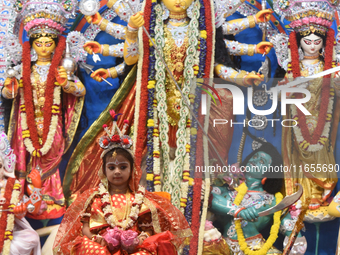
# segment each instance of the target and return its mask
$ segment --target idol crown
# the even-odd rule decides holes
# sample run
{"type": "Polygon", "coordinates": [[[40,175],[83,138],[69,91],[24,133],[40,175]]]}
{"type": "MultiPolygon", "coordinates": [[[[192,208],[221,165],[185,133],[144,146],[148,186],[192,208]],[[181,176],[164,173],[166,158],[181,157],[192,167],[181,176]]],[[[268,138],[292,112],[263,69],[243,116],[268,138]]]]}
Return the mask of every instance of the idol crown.
{"type": "Polygon", "coordinates": [[[285,18],[289,21],[291,21],[290,26],[292,28],[297,32],[303,35],[307,35],[310,33],[318,32],[321,34],[325,34],[331,26],[333,22],[334,13],[336,9],[339,5],[340,0],[327,0],[315,1],[287,0],[277,0],[274,5],[275,11],[283,18],[285,18]]]}
{"type": "Polygon", "coordinates": [[[18,14],[15,25],[15,30],[20,29],[20,25],[23,21],[24,28],[27,33],[29,37],[33,37],[38,34],[44,34],[48,35],[52,37],[56,37],[62,33],[65,29],[64,27],[68,19],[74,16],[77,5],[77,1],[73,0],[37,0],[39,1],[31,0],[16,0],[14,6],[18,14]]]}

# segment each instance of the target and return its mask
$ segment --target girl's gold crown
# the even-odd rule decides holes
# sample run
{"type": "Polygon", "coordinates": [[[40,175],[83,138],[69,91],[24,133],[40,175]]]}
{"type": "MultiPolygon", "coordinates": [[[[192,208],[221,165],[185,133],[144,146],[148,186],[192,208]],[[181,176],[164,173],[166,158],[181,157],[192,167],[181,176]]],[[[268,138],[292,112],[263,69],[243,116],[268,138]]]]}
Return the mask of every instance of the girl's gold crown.
{"type": "Polygon", "coordinates": [[[132,153],[132,147],[133,143],[132,138],[125,134],[129,126],[129,122],[125,119],[124,122],[123,128],[121,131],[118,127],[116,122],[120,114],[116,114],[114,110],[110,110],[110,114],[113,119],[113,125],[110,131],[108,127],[105,123],[103,127],[106,133],[106,135],[102,136],[99,140],[99,144],[102,149],[104,149],[104,152],[102,153],[102,157],[110,150],[114,148],[122,148],[127,150],[132,153]]]}

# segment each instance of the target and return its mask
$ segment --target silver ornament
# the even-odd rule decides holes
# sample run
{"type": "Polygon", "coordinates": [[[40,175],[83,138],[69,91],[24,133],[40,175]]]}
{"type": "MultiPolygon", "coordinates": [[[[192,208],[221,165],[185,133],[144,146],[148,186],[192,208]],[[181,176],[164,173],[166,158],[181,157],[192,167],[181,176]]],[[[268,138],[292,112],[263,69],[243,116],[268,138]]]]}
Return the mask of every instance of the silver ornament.
{"type": "Polygon", "coordinates": [[[257,130],[264,130],[267,126],[268,124],[266,116],[258,115],[254,115],[250,122],[252,124],[248,126],[255,128],[257,130]]]}
{"type": "Polygon", "coordinates": [[[100,7],[100,2],[96,0],[81,0],[79,6],[79,10],[80,8],[81,13],[87,16],[91,16],[95,14],[99,11],[100,7]]]}

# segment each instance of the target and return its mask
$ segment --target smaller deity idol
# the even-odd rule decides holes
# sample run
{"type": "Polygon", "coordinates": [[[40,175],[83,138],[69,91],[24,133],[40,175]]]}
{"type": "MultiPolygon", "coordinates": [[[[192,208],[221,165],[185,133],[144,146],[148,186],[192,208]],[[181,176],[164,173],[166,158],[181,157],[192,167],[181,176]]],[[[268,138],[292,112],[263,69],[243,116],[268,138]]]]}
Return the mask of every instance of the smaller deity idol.
{"type": "MultiPolygon", "coordinates": [[[[213,198],[211,208],[216,215],[223,216],[218,218],[224,226],[224,230],[223,235],[229,246],[231,251],[238,255],[251,254],[251,251],[256,251],[260,254],[282,254],[273,245],[277,238],[281,225],[281,231],[289,238],[297,219],[293,220],[288,213],[281,222],[281,211],[276,212],[272,215],[259,217],[259,212],[263,211],[279,203],[283,197],[280,191],[283,184],[283,180],[279,173],[269,171],[282,165],[282,161],[281,156],[272,144],[258,140],[262,143],[262,146],[248,155],[241,166],[241,170],[246,170],[245,181],[238,187],[236,191],[231,191],[224,187],[213,187],[213,198]],[[269,239],[264,240],[260,231],[270,223],[273,218],[273,224],[271,228],[269,239]]],[[[298,240],[292,249],[302,255],[306,250],[307,246],[305,238],[299,234],[298,240]]]]}
{"type": "MultiPolygon", "coordinates": [[[[112,131],[105,124],[104,128],[107,134],[99,140],[100,145],[104,150],[101,156],[103,165],[99,173],[101,181],[99,187],[85,191],[71,206],[66,213],[59,229],[54,249],[55,254],[82,254],[90,252],[96,254],[138,254],[142,255],[153,254],[177,254],[177,249],[188,242],[191,235],[191,231],[182,213],[170,203],[169,198],[165,198],[153,193],[145,191],[143,186],[138,185],[141,174],[135,167],[132,146],[133,142],[130,137],[124,134],[128,125],[126,123],[122,132],[116,125],[117,114],[111,109],[111,115],[114,119],[112,131]]],[[[166,194],[161,193],[164,197],[166,194]]]]}
{"type": "Polygon", "coordinates": [[[29,177],[32,181],[34,188],[33,190],[28,189],[27,192],[30,196],[29,198],[24,196],[23,201],[20,201],[20,192],[21,186],[19,182],[15,177],[14,172],[16,158],[10,146],[9,142],[5,133],[1,133],[0,136],[0,254],[5,255],[30,255],[32,254],[37,255],[41,254],[39,237],[24,217],[27,211],[33,214],[37,213],[39,211],[41,202],[41,196],[40,192],[41,188],[41,180],[39,172],[35,169],[30,173],[29,177]]]}
{"type": "Polygon", "coordinates": [[[85,88],[81,81],[71,72],[72,67],[68,65],[62,66],[62,59],[66,45],[66,39],[60,34],[65,30],[64,26],[68,16],[64,14],[71,12],[72,8],[66,4],[59,4],[55,2],[29,2],[24,1],[21,6],[18,23],[23,22],[29,38],[23,45],[22,72],[18,77],[7,77],[1,94],[8,99],[15,99],[14,101],[8,134],[15,154],[19,160],[16,165],[16,173],[23,186],[28,173],[34,168],[40,168],[42,172],[42,189],[43,199],[48,205],[47,210],[37,216],[31,216],[39,219],[58,218],[65,212],[64,203],[65,202],[59,174],[59,165],[63,155],[67,150],[72,142],[80,118],[85,92],[85,88]]]}
{"type": "MultiPolygon", "coordinates": [[[[302,201],[310,198],[309,211],[306,216],[313,221],[322,221],[328,216],[324,206],[328,205],[327,200],[331,194],[337,182],[337,174],[333,168],[336,164],[333,150],[335,145],[336,133],[339,121],[339,101],[335,95],[340,89],[336,87],[339,82],[339,75],[333,73],[308,82],[307,90],[312,94],[310,100],[303,104],[310,114],[305,116],[295,105],[287,105],[287,115],[283,118],[294,120],[297,125],[290,125],[282,130],[282,152],[285,166],[298,170],[285,173],[285,188],[287,196],[295,192],[294,183],[300,183],[304,189],[302,201]],[[313,166],[327,166],[326,169],[320,169],[313,170],[313,166]]],[[[335,44],[334,36],[335,32],[331,29],[334,13],[338,5],[338,1],[278,1],[277,11],[281,11],[287,20],[291,21],[290,26],[295,30],[289,34],[289,47],[286,51],[286,63],[281,65],[287,72],[284,80],[291,80],[301,77],[308,77],[336,66],[337,58],[336,50],[339,46],[335,44]]],[[[300,98],[305,97],[300,93],[295,93],[293,97],[300,98]]]]}

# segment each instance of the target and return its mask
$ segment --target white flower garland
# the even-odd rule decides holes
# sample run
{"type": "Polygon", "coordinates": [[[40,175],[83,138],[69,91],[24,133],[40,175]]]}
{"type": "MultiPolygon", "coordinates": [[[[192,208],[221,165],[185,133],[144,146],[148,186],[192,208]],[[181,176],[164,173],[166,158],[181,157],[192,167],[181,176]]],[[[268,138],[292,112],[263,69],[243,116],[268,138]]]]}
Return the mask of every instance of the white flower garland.
{"type": "Polygon", "coordinates": [[[108,192],[108,191],[102,183],[100,183],[99,186],[99,193],[101,196],[101,202],[106,205],[103,209],[105,219],[108,224],[113,228],[117,226],[118,227],[124,230],[131,228],[135,223],[138,218],[138,215],[142,204],[144,200],[145,190],[144,186],[139,185],[138,191],[136,192],[134,202],[129,215],[127,219],[123,220],[122,222],[118,222],[116,219],[115,215],[113,215],[113,209],[111,203],[111,197],[108,192]]]}
{"type": "MultiPolygon", "coordinates": [[[[159,56],[159,54],[155,54],[156,61],[155,65],[156,73],[155,77],[156,79],[156,87],[155,85],[157,103],[157,107],[159,122],[158,126],[159,134],[159,139],[161,143],[163,164],[163,191],[167,192],[172,194],[171,179],[170,180],[171,175],[169,166],[170,164],[170,158],[169,154],[170,150],[168,142],[169,138],[168,137],[169,126],[168,122],[166,97],[165,84],[166,78],[165,67],[162,61],[163,54],[163,50],[161,52],[162,56],[159,56]]],[[[163,22],[162,18],[163,12],[161,5],[157,4],[155,7],[156,14],[155,35],[155,43],[158,49],[163,49],[165,44],[164,39],[163,22]]]]}
{"type": "MultiPolygon", "coordinates": [[[[186,154],[187,146],[190,151],[190,136],[186,135],[190,132],[190,127],[187,127],[187,119],[190,119],[189,112],[184,101],[190,101],[181,97],[180,106],[180,119],[178,123],[178,129],[176,134],[177,142],[177,148],[175,153],[176,157],[174,161],[174,172],[172,180],[170,178],[172,175],[169,168],[170,162],[168,136],[168,123],[166,99],[165,84],[165,68],[160,57],[156,53],[156,92],[158,116],[160,121],[159,126],[159,139],[162,144],[163,168],[163,191],[170,193],[172,196],[172,202],[177,208],[181,208],[181,197],[183,198],[187,197],[187,192],[188,188],[180,181],[183,174],[183,170],[189,170],[189,154],[186,154]],[[183,187],[183,193],[181,190],[181,183],[183,187]]],[[[182,90],[183,94],[187,99],[190,91],[191,79],[194,78],[194,71],[193,66],[199,62],[199,53],[197,50],[199,32],[198,27],[198,22],[200,3],[196,1],[193,8],[193,16],[189,23],[188,31],[189,33],[189,45],[187,49],[187,55],[185,61],[185,68],[183,74],[185,80],[182,90]]],[[[164,46],[163,20],[162,19],[163,11],[160,5],[155,6],[156,13],[155,40],[158,48],[162,49],[164,46]]],[[[157,141],[157,140],[154,135],[154,147],[157,141]]]]}
{"type": "MultiPolygon", "coordinates": [[[[180,103],[180,119],[178,123],[178,129],[176,134],[177,140],[176,142],[177,146],[174,163],[174,177],[171,184],[173,189],[172,198],[172,202],[177,208],[181,208],[180,202],[182,194],[181,189],[181,179],[183,175],[183,170],[189,171],[189,160],[190,158],[188,153],[186,154],[187,146],[190,154],[190,125],[187,125],[187,119],[190,120],[189,110],[186,105],[186,102],[190,102],[188,97],[190,92],[190,88],[192,80],[195,76],[193,67],[199,60],[199,51],[197,51],[198,41],[199,36],[200,36],[198,19],[200,14],[200,2],[195,0],[192,12],[192,17],[189,23],[188,29],[189,45],[186,51],[187,56],[186,56],[184,64],[185,67],[183,73],[184,79],[184,83],[182,88],[182,92],[185,98],[182,97],[180,103]]],[[[188,185],[182,185],[186,188],[182,192],[184,193],[186,189],[186,195],[184,194],[187,198],[188,185]]]]}
{"type": "MultiPolygon", "coordinates": [[[[15,216],[13,212],[9,212],[7,216],[7,222],[6,231],[4,232],[5,238],[2,253],[4,255],[9,255],[10,253],[10,249],[11,241],[13,238],[13,233],[15,216]]],[[[18,204],[19,201],[20,189],[21,186],[18,180],[15,180],[15,184],[14,184],[10,202],[10,206],[14,208],[14,206],[18,204]]]]}
{"type": "MultiPolygon", "coordinates": [[[[31,139],[30,140],[30,135],[25,135],[23,134],[28,133],[27,116],[25,108],[24,92],[22,87],[20,90],[21,120],[21,124],[24,141],[25,146],[27,150],[30,154],[37,153],[38,151],[34,146],[31,139]]],[[[57,128],[59,114],[54,114],[52,113],[51,121],[48,134],[45,143],[40,150],[39,150],[41,154],[40,156],[46,155],[48,153],[52,146],[57,128]]],[[[55,86],[53,94],[53,100],[52,111],[56,108],[60,109],[61,98],[60,96],[61,90],[60,86],[55,86]]]]}
{"type": "Polygon", "coordinates": [[[154,123],[153,142],[153,162],[154,182],[154,188],[155,192],[161,192],[160,170],[160,157],[159,138],[159,133],[158,118],[157,103],[152,103],[154,104],[153,109],[154,119],[153,117],[154,123]]]}

